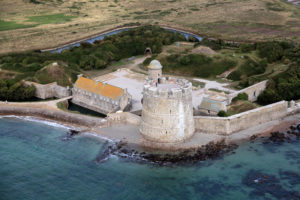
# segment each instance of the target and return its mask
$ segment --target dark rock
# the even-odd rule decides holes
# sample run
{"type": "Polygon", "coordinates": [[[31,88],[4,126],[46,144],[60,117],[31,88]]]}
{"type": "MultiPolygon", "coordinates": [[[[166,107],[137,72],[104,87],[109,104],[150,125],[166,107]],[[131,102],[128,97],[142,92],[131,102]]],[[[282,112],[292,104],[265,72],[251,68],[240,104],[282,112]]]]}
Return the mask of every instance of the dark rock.
{"type": "Polygon", "coordinates": [[[70,136],[71,136],[77,135],[81,132],[76,130],[71,129],[69,131],[70,136]]]}
{"type": "Polygon", "coordinates": [[[253,189],[251,193],[252,196],[260,196],[264,197],[267,194],[271,194],[274,198],[279,199],[299,199],[300,197],[300,193],[296,191],[291,190],[287,190],[280,185],[280,181],[273,175],[263,173],[257,170],[250,170],[243,179],[242,182],[245,185],[253,189]]]}
{"type": "Polygon", "coordinates": [[[237,164],[235,165],[231,168],[236,169],[241,168],[243,166],[241,164],[237,164]]]}
{"type": "Polygon", "coordinates": [[[285,180],[289,180],[287,181],[292,185],[300,184],[300,174],[296,173],[292,171],[286,171],[280,170],[279,175],[280,173],[280,178],[285,180]]]}
{"type": "Polygon", "coordinates": [[[257,135],[252,135],[250,138],[250,140],[255,140],[257,137],[257,135]]]}
{"type": "Polygon", "coordinates": [[[284,142],[287,138],[284,133],[278,132],[272,132],[270,137],[269,138],[270,140],[277,143],[284,142]]]}

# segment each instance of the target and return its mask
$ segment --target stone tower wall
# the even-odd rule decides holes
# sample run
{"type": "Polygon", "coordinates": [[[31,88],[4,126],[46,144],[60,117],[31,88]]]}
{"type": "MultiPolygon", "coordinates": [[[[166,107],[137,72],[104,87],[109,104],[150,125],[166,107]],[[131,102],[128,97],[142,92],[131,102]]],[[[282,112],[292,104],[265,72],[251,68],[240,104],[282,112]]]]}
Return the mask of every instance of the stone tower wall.
{"type": "Polygon", "coordinates": [[[158,78],[161,78],[162,74],[162,69],[148,69],[148,75],[149,79],[156,80],[158,80],[158,78]]]}
{"type": "Polygon", "coordinates": [[[193,135],[195,129],[194,126],[193,112],[192,97],[192,87],[191,83],[185,80],[177,80],[176,84],[180,85],[180,88],[162,89],[163,88],[158,89],[156,86],[151,86],[151,82],[144,84],[143,97],[142,122],[140,127],[140,131],[143,137],[151,141],[165,143],[170,143],[183,141],[193,135]]]}

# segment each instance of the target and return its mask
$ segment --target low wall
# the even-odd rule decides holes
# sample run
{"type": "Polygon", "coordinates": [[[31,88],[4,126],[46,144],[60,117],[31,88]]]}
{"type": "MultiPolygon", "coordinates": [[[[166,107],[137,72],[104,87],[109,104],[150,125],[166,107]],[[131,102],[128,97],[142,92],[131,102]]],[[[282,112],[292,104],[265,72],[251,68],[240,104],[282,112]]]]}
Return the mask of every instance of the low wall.
{"type": "Polygon", "coordinates": [[[74,125],[92,127],[92,126],[96,126],[105,125],[107,121],[100,118],[92,117],[83,115],[66,112],[57,110],[50,110],[39,108],[30,108],[20,107],[4,106],[0,106],[0,115],[20,115],[33,116],[45,118],[57,121],[64,123],[69,123],[74,125]]]}
{"type": "Polygon", "coordinates": [[[127,112],[121,112],[119,113],[109,113],[107,117],[108,123],[111,124],[122,123],[120,124],[125,123],[137,126],[140,126],[141,121],[141,117],[137,115],[127,112]]]}
{"type": "Polygon", "coordinates": [[[223,135],[229,135],[236,132],[270,121],[280,119],[284,117],[288,114],[288,102],[284,101],[280,101],[282,102],[275,103],[238,114],[228,117],[218,117],[198,116],[194,117],[195,125],[196,130],[205,133],[211,133],[223,135]]]}
{"type": "Polygon", "coordinates": [[[256,101],[258,97],[265,89],[267,85],[268,80],[264,80],[266,81],[263,81],[248,87],[238,91],[237,92],[232,94],[231,97],[231,99],[238,95],[240,93],[246,93],[248,96],[248,100],[252,102],[256,101]]]}

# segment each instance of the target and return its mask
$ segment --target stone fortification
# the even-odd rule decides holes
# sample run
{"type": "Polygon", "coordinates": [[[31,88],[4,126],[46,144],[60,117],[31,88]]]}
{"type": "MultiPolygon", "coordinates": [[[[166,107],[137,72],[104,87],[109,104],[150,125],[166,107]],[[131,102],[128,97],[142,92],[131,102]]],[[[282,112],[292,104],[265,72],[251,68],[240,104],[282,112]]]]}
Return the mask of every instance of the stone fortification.
{"type": "Polygon", "coordinates": [[[109,113],[107,116],[107,120],[110,125],[119,124],[130,124],[135,126],[139,126],[141,122],[141,117],[137,115],[133,114],[129,112],[119,112],[115,113],[109,113]]]}
{"type": "Polygon", "coordinates": [[[231,99],[230,100],[236,96],[240,93],[246,93],[248,96],[248,100],[252,102],[256,101],[258,97],[265,89],[267,85],[268,80],[264,80],[266,81],[263,81],[248,87],[243,89],[236,92],[231,95],[231,99]]]}
{"type": "Polygon", "coordinates": [[[107,126],[107,121],[101,118],[88,116],[84,115],[71,113],[58,110],[53,110],[41,108],[21,107],[5,105],[1,105],[0,108],[0,115],[19,115],[40,117],[49,119],[57,121],[64,123],[76,124],[78,126],[85,126],[89,127],[98,126],[107,126]]]}
{"type": "Polygon", "coordinates": [[[144,86],[143,93],[143,98],[142,121],[140,127],[140,132],[145,139],[155,142],[166,143],[170,143],[183,141],[193,135],[194,131],[193,109],[192,100],[192,85],[189,81],[182,79],[173,79],[171,78],[167,81],[163,78],[160,85],[152,80],[148,80],[144,86]]]}
{"type": "Polygon", "coordinates": [[[55,82],[47,84],[43,84],[35,83],[36,82],[25,81],[24,84],[27,85],[34,85],[36,89],[35,94],[36,97],[42,99],[47,99],[56,97],[57,98],[62,98],[66,97],[71,96],[71,89],[68,88],[70,87],[63,87],[56,84],[58,83],[55,82]]]}
{"type": "Polygon", "coordinates": [[[288,114],[288,104],[285,100],[280,102],[276,103],[265,106],[248,111],[228,117],[219,117],[197,116],[194,117],[196,130],[203,133],[210,133],[222,135],[229,135],[236,132],[256,126],[259,124],[265,123],[274,120],[280,119],[284,117],[288,114]]]}
{"type": "Polygon", "coordinates": [[[159,81],[159,80],[162,76],[162,66],[158,60],[152,60],[148,66],[148,78],[154,81],[159,81]]]}

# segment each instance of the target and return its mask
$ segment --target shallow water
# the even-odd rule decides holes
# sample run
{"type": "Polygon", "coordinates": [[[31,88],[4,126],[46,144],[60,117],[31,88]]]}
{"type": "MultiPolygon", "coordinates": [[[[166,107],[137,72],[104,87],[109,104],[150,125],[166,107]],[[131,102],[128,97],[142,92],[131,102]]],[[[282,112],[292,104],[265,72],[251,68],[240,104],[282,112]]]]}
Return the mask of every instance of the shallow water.
{"type": "Polygon", "coordinates": [[[95,199],[107,200],[144,199],[148,200],[171,199],[282,199],[299,199],[298,193],[300,189],[300,142],[284,143],[280,145],[271,143],[263,145],[261,139],[253,143],[250,142],[242,145],[232,152],[227,154],[220,159],[203,161],[189,166],[160,167],[149,164],[141,164],[124,160],[116,157],[112,157],[104,163],[98,163],[94,161],[103,149],[103,142],[86,136],[77,136],[70,140],[62,140],[68,132],[66,128],[52,126],[36,122],[13,118],[1,118],[0,124],[0,199],[8,200],[13,199],[95,199]]]}

